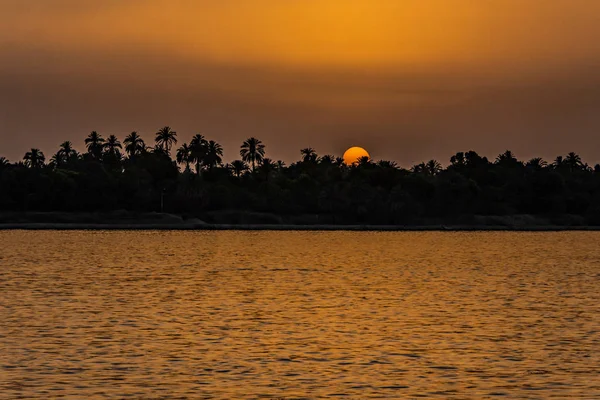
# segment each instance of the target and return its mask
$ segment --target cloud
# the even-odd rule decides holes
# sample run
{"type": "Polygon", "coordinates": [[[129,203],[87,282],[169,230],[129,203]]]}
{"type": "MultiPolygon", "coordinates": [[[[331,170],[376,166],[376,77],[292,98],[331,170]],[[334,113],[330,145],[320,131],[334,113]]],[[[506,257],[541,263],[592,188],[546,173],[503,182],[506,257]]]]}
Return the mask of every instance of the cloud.
{"type": "Polygon", "coordinates": [[[422,68],[444,65],[496,67],[501,64],[506,70],[516,66],[538,68],[546,64],[559,65],[599,59],[594,42],[588,38],[599,36],[600,4],[586,0],[491,0],[487,1],[473,0],[370,0],[220,0],[133,0],[124,2],[113,0],[60,0],[51,2],[44,0],[0,0],[0,41],[21,44],[36,44],[53,49],[76,49],[83,51],[131,50],[234,64],[281,64],[297,66],[392,66],[417,65],[422,68]]]}
{"type": "Polygon", "coordinates": [[[152,141],[152,133],[165,124],[173,126],[185,141],[198,131],[223,143],[227,159],[235,158],[240,141],[254,134],[267,143],[271,158],[296,159],[300,148],[312,145],[320,152],[340,154],[350,145],[363,145],[377,158],[395,159],[405,166],[433,157],[445,162],[453,152],[474,149],[492,157],[509,147],[523,158],[539,155],[548,158],[575,149],[591,162],[598,162],[596,138],[600,122],[596,112],[600,103],[600,78],[596,71],[600,56],[595,47],[600,34],[600,5],[586,0],[518,0],[446,0],[416,1],[301,0],[144,1],[0,0],[0,153],[18,160],[30,146],[39,146],[50,154],[63,139],[80,144],[90,130],[122,136],[135,129],[152,141]]]}

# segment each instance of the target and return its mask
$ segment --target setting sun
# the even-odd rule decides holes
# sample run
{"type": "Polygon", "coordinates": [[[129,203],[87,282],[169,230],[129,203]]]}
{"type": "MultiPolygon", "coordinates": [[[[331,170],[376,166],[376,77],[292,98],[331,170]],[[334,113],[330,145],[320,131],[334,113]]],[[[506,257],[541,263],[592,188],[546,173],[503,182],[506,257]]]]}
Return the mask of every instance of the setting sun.
{"type": "Polygon", "coordinates": [[[344,153],[343,157],[345,164],[350,165],[357,163],[358,163],[359,159],[363,157],[368,157],[370,160],[370,156],[368,152],[364,149],[360,147],[351,147],[344,153]]]}

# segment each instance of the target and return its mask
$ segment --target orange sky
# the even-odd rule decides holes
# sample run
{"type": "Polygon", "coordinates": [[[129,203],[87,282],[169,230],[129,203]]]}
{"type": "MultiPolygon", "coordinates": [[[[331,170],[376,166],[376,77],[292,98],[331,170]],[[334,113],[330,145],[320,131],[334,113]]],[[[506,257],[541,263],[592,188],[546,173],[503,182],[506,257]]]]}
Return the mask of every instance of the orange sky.
{"type": "Polygon", "coordinates": [[[290,161],[298,157],[300,147],[314,146],[318,152],[340,155],[347,146],[362,145],[376,158],[394,159],[406,165],[433,157],[445,162],[453,152],[472,149],[491,156],[511,147],[522,158],[540,155],[548,158],[574,149],[590,161],[600,161],[600,117],[597,112],[600,101],[600,2],[583,0],[129,0],[0,0],[0,153],[16,160],[31,146],[39,146],[49,155],[61,141],[69,139],[79,145],[90,130],[121,135],[138,129],[149,141],[155,129],[168,123],[186,140],[198,131],[223,143],[228,161],[236,156],[240,141],[253,134],[265,141],[269,156],[290,161]]]}

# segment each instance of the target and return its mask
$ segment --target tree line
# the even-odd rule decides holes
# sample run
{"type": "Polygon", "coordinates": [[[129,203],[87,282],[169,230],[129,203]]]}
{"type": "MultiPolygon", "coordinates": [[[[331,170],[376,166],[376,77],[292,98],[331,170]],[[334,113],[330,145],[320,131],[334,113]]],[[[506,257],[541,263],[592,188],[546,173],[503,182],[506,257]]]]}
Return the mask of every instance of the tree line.
{"type": "Polygon", "coordinates": [[[551,163],[537,157],[524,162],[517,159],[509,150],[490,160],[473,151],[455,153],[450,158],[450,164],[445,168],[435,159],[405,169],[391,161],[362,158],[347,166],[341,157],[319,155],[311,146],[300,150],[300,159],[289,165],[266,157],[266,146],[257,138],[248,138],[239,148],[240,159],[223,164],[223,146],[199,134],[178,147],[177,133],[168,126],[156,131],[154,143],[148,145],[137,132],[132,132],[121,141],[113,134],[105,138],[94,130],[84,139],[86,152],[78,153],[70,141],[64,141],[49,159],[36,147],[25,153],[22,161],[12,163],[0,156],[0,211],[11,212],[45,211],[88,212],[123,210],[135,212],[163,211],[214,222],[370,224],[468,223],[479,216],[528,216],[546,219],[556,224],[568,223],[600,225],[600,165],[588,166],[576,152],[556,157],[551,163]]]}

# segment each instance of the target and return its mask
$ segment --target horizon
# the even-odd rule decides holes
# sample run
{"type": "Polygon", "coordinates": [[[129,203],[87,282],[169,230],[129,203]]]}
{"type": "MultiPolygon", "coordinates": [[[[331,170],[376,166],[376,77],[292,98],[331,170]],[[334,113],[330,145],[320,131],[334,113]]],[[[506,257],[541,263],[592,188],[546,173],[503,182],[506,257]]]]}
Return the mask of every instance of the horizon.
{"type": "MultiPolygon", "coordinates": [[[[444,159],[426,158],[409,165],[400,163],[393,159],[384,159],[372,154],[369,149],[365,149],[369,152],[369,158],[370,162],[387,161],[396,162],[397,168],[409,170],[421,163],[425,163],[429,161],[434,161],[438,162],[445,168],[452,165],[450,159],[458,153],[465,153],[473,151],[483,158],[487,158],[492,164],[496,159],[507,151],[511,151],[515,158],[524,164],[533,159],[540,158],[545,161],[550,165],[558,157],[562,157],[567,156],[570,151],[565,151],[552,157],[547,158],[536,156],[526,158],[522,158],[510,149],[506,149],[500,153],[490,155],[481,153],[474,149],[469,149],[460,151],[450,154],[444,159]]],[[[327,155],[331,155],[335,158],[343,158],[345,152],[354,147],[362,148],[362,146],[351,146],[343,150],[340,154],[320,152],[319,150],[311,146],[307,146],[297,149],[298,157],[288,160],[284,160],[270,157],[269,148],[268,144],[264,143],[265,147],[265,158],[269,158],[273,161],[283,161],[287,166],[297,162],[302,162],[302,154],[301,150],[308,148],[313,149],[319,157],[327,155]]],[[[144,141],[146,146],[146,150],[155,151],[155,146],[158,146],[154,139],[157,133],[150,135],[144,135],[136,131],[144,141]]],[[[233,161],[242,159],[239,152],[242,142],[235,153],[235,158],[228,158],[228,148],[223,147],[223,159],[222,166],[226,166],[233,161]]],[[[89,153],[84,141],[87,136],[81,138],[79,145],[78,142],[72,142],[72,148],[81,155],[89,153]]],[[[177,149],[185,143],[189,145],[190,141],[182,142],[177,131],[173,129],[177,135],[178,140],[177,144],[173,146],[169,155],[173,162],[176,162],[181,169],[181,164],[177,163],[175,155],[177,149]]],[[[26,150],[39,149],[44,155],[46,159],[46,163],[50,162],[50,158],[60,149],[60,142],[53,151],[47,152],[42,149],[36,147],[32,147],[26,150]]],[[[116,137],[123,147],[120,151],[124,160],[129,158],[124,148],[123,142],[126,135],[116,137]]],[[[23,161],[23,156],[19,159],[11,159],[0,153],[0,158],[4,157],[10,163],[17,164],[23,161]]],[[[593,168],[600,163],[594,162],[590,162],[582,157],[583,164],[593,168]]],[[[100,132],[96,132],[105,140],[109,135],[104,135],[100,132]]],[[[214,140],[210,137],[206,137],[207,140],[214,140]]],[[[572,152],[578,155],[580,153],[572,152]]]]}

